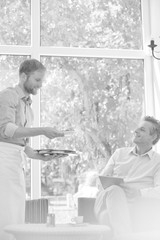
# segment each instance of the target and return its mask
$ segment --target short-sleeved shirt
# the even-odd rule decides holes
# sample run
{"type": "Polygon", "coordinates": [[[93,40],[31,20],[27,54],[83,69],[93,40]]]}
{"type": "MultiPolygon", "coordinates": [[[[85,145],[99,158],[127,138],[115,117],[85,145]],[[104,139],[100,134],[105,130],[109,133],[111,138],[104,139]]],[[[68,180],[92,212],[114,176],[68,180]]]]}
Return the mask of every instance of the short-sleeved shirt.
{"type": "Polygon", "coordinates": [[[32,125],[33,121],[33,112],[31,108],[31,99],[26,97],[24,93],[21,88],[17,85],[16,86],[12,88],[8,88],[0,92],[0,142],[4,142],[11,143],[19,145],[24,146],[28,143],[29,139],[27,138],[13,138],[13,136],[15,132],[18,127],[29,127],[32,125]]]}

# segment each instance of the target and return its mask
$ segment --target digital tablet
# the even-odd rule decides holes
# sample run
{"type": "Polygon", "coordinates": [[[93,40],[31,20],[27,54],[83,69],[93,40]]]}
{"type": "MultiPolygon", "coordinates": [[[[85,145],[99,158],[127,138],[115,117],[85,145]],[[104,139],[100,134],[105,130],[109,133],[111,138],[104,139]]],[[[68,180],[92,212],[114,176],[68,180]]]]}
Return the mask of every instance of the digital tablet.
{"type": "Polygon", "coordinates": [[[123,183],[123,181],[124,183],[123,178],[118,177],[104,176],[99,176],[99,179],[103,188],[105,189],[110,186],[113,185],[119,185],[123,183]]]}

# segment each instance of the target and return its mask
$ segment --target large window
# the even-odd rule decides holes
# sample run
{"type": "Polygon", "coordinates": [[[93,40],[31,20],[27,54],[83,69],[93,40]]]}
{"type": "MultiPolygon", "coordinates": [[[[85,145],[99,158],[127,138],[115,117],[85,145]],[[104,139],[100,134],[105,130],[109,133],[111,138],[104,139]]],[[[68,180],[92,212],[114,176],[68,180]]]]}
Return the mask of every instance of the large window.
{"type": "Polygon", "coordinates": [[[37,96],[33,96],[33,110],[35,114],[34,126],[54,126],[61,130],[74,129],[74,134],[62,138],[51,140],[44,137],[36,137],[31,140],[33,148],[71,149],[76,151],[78,155],[73,155],[46,163],[28,159],[28,167],[26,179],[27,183],[27,196],[32,198],[45,197],[62,198],[69,194],[74,194],[83,183],[85,174],[92,171],[99,171],[103,168],[111,154],[119,147],[131,145],[132,135],[135,125],[142,115],[154,108],[152,81],[149,74],[149,56],[145,53],[144,43],[149,30],[148,17],[149,1],[141,0],[87,0],[39,0],[11,1],[7,0],[0,3],[1,20],[0,25],[0,90],[18,83],[18,67],[23,60],[30,57],[40,59],[48,70],[44,86],[37,96]],[[151,100],[147,101],[149,95],[151,100]]]}
{"type": "Polygon", "coordinates": [[[75,134],[53,140],[49,140],[44,137],[41,138],[41,148],[67,149],[76,150],[79,156],[73,156],[47,163],[42,163],[42,195],[61,195],[68,192],[73,193],[77,191],[79,180],[84,172],[89,171],[100,171],[106,163],[110,155],[114,152],[117,147],[127,146],[132,144],[132,132],[136,126],[137,122],[142,115],[144,102],[144,89],[143,60],[91,58],[55,57],[42,57],[42,61],[48,69],[48,74],[47,79],[41,91],[41,126],[55,126],[59,129],[73,129],[75,134]]]}

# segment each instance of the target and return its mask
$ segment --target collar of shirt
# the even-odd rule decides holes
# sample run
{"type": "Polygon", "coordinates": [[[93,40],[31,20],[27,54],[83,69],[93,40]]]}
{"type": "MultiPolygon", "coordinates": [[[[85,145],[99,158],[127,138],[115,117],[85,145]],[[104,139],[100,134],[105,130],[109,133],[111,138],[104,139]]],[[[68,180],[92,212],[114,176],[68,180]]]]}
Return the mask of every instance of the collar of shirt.
{"type": "Polygon", "coordinates": [[[16,85],[15,89],[18,94],[20,98],[21,99],[26,103],[24,104],[31,105],[32,103],[32,101],[30,96],[26,96],[23,91],[19,86],[20,85],[16,85]]]}
{"type": "Polygon", "coordinates": [[[27,97],[23,97],[22,99],[25,103],[27,105],[31,105],[32,103],[31,97],[29,96],[25,96],[27,97]]]}
{"type": "Polygon", "coordinates": [[[153,149],[151,149],[147,152],[143,154],[139,155],[136,153],[136,147],[133,147],[130,152],[131,153],[137,156],[143,156],[148,155],[150,159],[151,160],[152,160],[154,153],[153,149]]]}

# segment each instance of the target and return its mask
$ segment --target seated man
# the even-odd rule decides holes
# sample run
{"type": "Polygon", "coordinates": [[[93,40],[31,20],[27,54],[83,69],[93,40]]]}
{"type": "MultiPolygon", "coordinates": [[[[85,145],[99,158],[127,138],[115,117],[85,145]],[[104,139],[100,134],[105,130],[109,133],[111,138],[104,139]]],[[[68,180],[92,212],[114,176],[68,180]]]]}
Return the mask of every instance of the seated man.
{"type": "MultiPolygon", "coordinates": [[[[95,213],[98,219],[102,223],[107,222],[112,228],[115,235],[118,236],[122,234],[129,234],[133,232],[131,209],[134,214],[136,209],[140,210],[139,215],[140,217],[142,213],[141,210],[145,203],[151,202],[147,200],[158,196],[160,198],[160,154],[156,153],[152,148],[153,145],[157,143],[160,137],[160,122],[154,118],[149,116],[145,116],[137,128],[134,133],[133,143],[136,145],[133,147],[128,147],[117,149],[113,155],[112,155],[103,171],[99,174],[105,176],[110,176],[123,177],[124,181],[121,185],[113,185],[103,190],[99,191],[96,199],[95,206],[95,213]]],[[[143,212],[147,211],[145,209],[143,212]]]]}

